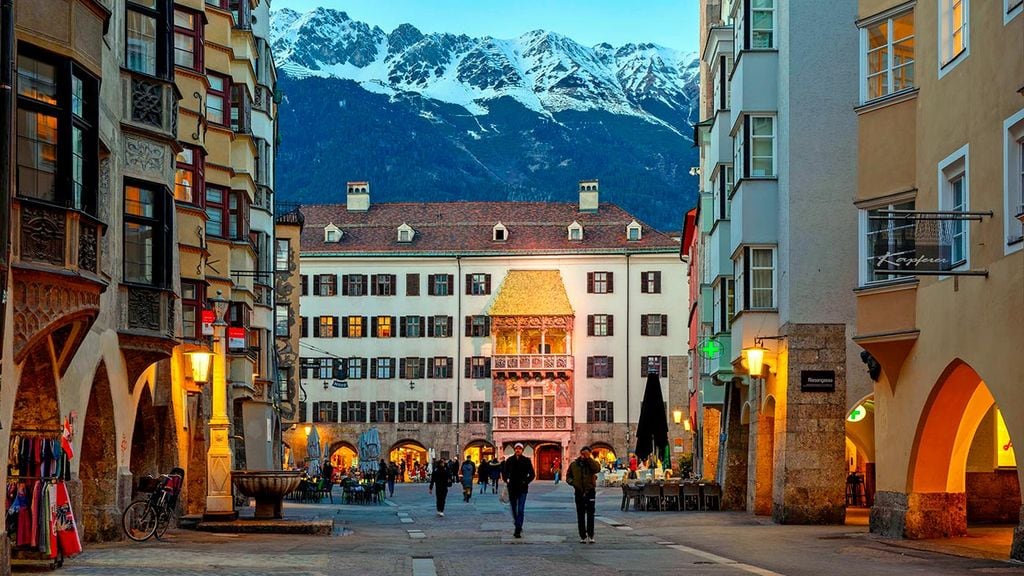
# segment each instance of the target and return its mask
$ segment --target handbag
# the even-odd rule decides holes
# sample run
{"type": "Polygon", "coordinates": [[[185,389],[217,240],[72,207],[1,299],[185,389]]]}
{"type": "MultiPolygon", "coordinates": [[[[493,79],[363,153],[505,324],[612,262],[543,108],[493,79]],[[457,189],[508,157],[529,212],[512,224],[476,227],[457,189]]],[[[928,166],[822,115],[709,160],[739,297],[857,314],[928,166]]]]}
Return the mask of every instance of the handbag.
{"type": "Polygon", "coordinates": [[[506,484],[502,488],[499,494],[499,501],[504,504],[509,504],[510,500],[508,489],[506,484]]]}

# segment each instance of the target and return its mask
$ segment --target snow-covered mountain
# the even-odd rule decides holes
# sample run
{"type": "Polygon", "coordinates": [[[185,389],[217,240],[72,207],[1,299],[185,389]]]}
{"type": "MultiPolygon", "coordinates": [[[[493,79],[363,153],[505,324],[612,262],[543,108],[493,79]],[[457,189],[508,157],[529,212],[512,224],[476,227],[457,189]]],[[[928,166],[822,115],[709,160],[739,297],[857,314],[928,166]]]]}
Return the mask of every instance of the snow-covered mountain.
{"type": "MultiPolygon", "coordinates": [[[[695,55],[647,43],[614,47],[606,43],[590,47],[553,32],[536,30],[512,39],[480,38],[443,33],[425,34],[407,23],[390,32],[350,18],[345,12],[319,7],[303,14],[290,9],[275,10],[271,20],[271,39],[286,98],[282,112],[283,144],[308,145],[289,140],[286,122],[295,113],[300,124],[308,124],[303,109],[315,105],[314,116],[330,101],[322,91],[334,92],[336,106],[350,109],[372,101],[373,109],[388,116],[387,123],[402,122],[414,133],[427,127],[441,131],[447,143],[464,152],[468,163],[481,163],[496,181],[499,198],[547,199],[551,194],[551,176],[561,179],[608,178],[599,173],[583,173],[577,153],[587,154],[587,145],[609,140],[642,138],[646,141],[630,145],[638,173],[624,178],[637,186],[636,176],[645,176],[677,191],[693,189],[692,177],[670,181],[696,165],[691,147],[692,125],[697,119],[699,62],[695,55]],[[481,140],[491,140],[490,145],[514,146],[525,162],[493,166],[480,158],[481,140]],[[571,152],[562,144],[573,139],[584,149],[571,152]],[[509,140],[511,133],[519,134],[519,141],[509,140]],[[605,136],[591,134],[597,127],[605,136]],[[317,95],[307,88],[318,85],[317,95]]],[[[380,175],[363,172],[338,175],[338,178],[376,178],[380,175]]],[[[305,179],[295,195],[309,197],[312,183],[305,179]]],[[[669,222],[674,229],[682,219],[683,205],[669,222]]],[[[291,194],[288,174],[281,179],[286,197],[291,194]]],[[[641,211],[622,202],[617,202],[640,216],[641,211]]],[[[452,181],[437,172],[432,179],[452,181]]],[[[410,195],[399,189],[396,196],[410,195]]]]}

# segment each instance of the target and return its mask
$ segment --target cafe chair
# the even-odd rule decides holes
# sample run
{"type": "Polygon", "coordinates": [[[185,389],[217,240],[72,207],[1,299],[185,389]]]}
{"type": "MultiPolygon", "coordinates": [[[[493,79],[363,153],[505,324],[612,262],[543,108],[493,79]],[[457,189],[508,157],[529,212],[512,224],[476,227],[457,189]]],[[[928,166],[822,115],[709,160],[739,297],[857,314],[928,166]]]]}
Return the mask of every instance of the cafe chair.
{"type": "Polygon", "coordinates": [[[654,509],[659,510],[664,510],[661,491],[661,486],[652,482],[647,484],[643,487],[644,507],[645,510],[650,510],[653,502],[654,509]]]}
{"type": "Polygon", "coordinates": [[[662,505],[664,510],[674,509],[675,510],[681,510],[680,489],[680,484],[672,482],[667,482],[662,487],[662,505]]]}
{"type": "Polygon", "coordinates": [[[698,510],[700,507],[700,489],[698,485],[694,483],[687,483],[682,485],[682,505],[684,510],[698,510]]]}
{"type": "Polygon", "coordinates": [[[704,487],[703,502],[703,510],[719,510],[721,505],[721,499],[722,493],[721,486],[717,484],[709,484],[704,487]]]}

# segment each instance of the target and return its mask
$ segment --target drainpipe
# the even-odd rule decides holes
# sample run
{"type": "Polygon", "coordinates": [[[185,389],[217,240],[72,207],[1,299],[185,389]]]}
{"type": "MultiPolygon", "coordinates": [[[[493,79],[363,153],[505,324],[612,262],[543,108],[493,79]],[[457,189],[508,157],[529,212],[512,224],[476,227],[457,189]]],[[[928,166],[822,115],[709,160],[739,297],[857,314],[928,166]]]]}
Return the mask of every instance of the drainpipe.
{"type": "MultiPolygon", "coordinates": [[[[457,349],[457,364],[453,368],[456,374],[456,402],[453,408],[455,425],[456,443],[456,448],[455,452],[461,464],[462,458],[460,436],[460,421],[462,412],[461,407],[462,365],[464,362],[461,352],[462,346],[462,340],[466,335],[462,334],[463,318],[461,312],[461,306],[463,298],[464,286],[457,291],[457,315],[453,323],[456,330],[459,334],[456,339],[457,349]]],[[[461,268],[461,256],[456,256],[457,267],[456,286],[461,286],[463,279],[461,268]]]]}
{"type": "Polygon", "coordinates": [[[631,404],[630,399],[630,392],[632,372],[629,361],[630,357],[630,336],[631,332],[630,311],[630,256],[627,252],[625,255],[626,269],[626,350],[627,356],[625,365],[626,371],[626,456],[632,451],[630,447],[630,408],[631,404]]]}
{"type": "Polygon", "coordinates": [[[7,295],[7,272],[10,260],[9,243],[10,204],[12,177],[12,142],[15,133],[13,119],[13,101],[14,35],[13,0],[0,0],[0,34],[4,40],[0,44],[0,136],[0,192],[0,345],[3,344],[7,295]]]}

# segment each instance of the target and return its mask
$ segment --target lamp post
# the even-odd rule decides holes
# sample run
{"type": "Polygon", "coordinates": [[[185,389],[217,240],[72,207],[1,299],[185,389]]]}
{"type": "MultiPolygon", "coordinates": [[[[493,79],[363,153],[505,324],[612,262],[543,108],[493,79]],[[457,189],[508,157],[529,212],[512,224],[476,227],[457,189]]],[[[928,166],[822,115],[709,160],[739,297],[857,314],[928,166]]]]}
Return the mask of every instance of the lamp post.
{"type": "Polygon", "coordinates": [[[228,441],[230,423],[227,412],[226,347],[226,323],[224,319],[228,304],[219,290],[216,297],[209,299],[215,313],[213,344],[213,372],[211,385],[212,395],[212,410],[209,422],[210,439],[207,455],[207,495],[204,519],[233,519],[238,516],[233,504],[231,474],[231,453],[228,441]]]}

